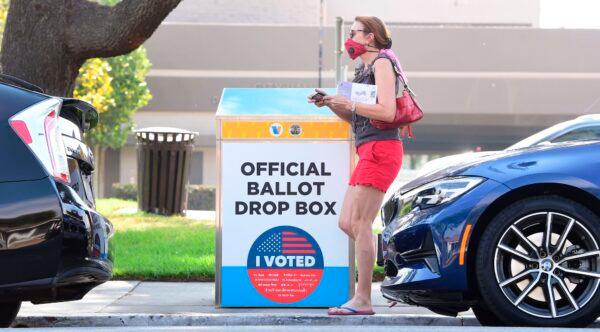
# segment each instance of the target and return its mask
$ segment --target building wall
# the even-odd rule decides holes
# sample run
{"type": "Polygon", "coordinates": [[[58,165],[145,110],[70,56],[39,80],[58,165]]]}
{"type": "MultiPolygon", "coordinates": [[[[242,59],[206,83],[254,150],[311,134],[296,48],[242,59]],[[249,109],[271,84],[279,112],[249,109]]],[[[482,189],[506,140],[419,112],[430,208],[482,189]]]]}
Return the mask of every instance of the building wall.
{"type": "Polygon", "coordinates": [[[124,184],[133,184],[137,183],[137,154],[136,150],[135,145],[126,145],[120,149],[120,182],[124,184]]]}
{"type": "MultiPolygon", "coordinates": [[[[400,56],[411,83],[425,109],[426,117],[415,127],[416,139],[404,142],[407,153],[447,154],[469,150],[481,145],[484,150],[501,149],[547,126],[586,113],[600,113],[599,95],[600,87],[600,50],[597,46],[600,30],[548,30],[522,28],[456,27],[393,27],[394,49],[400,56]]],[[[215,155],[215,112],[224,87],[313,87],[317,86],[318,68],[317,46],[318,28],[307,26],[271,26],[163,24],[146,44],[153,67],[148,78],[149,87],[154,97],[135,117],[136,127],[165,126],[177,127],[199,132],[194,151],[203,152],[202,178],[205,184],[216,184],[215,155]],[[222,47],[206,47],[217,41],[222,47]]],[[[121,150],[120,177],[122,182],[136,181],[134,138],[121,150]]],[[[333,54],[328,50],[324,59],[324,86],[334,86],[333,54]]],[[[325,30],[324,50],[333,49],[333,27],[325,30]]],[[[353,63],[344,56],[344,62],[349,68],[348,76],[352,76],[353,63]]]]}
{"type": "Polygon", "coordinates": [[[216,148],[212,147],[205,147],[198,150],[203,151],[203,184],[212,185],[216,185],[217,183],[216,155],[216,148]]]}
{"type": "MultiPolygon", "coordinates": [[[[211,106],[204,110],[199,109],[195,110],[182,104],[181,105],[173,106],[167,109],[159,107],[153,108],[147,107],[136,113],[134,120],[136,129],[157,126],[163,126],[181,128],[200,133],[203,136],[210,136],[214,139],[216,132],[216,121],[215,116],[216,106],[211,106]],[[175,109],[181,109],[179,112],[175,109]]],[[[173,85],[162,90],[159,90],[155,86],[150,88],[154,96],[154,101],[158,98],[163,99],[167,98],[175,103],[178,102],[173,95],[179,96],[180,89],[172,88],[178,85],[173,85]],[[159,91],[166,93],[156,95],[159,91]]],[[[195,91],[188,91],[190,100],[196,95],[203,95],[202,91],[197,90],[195,91]]],[[[179,85],[189,83],[185,80],[180,78],[179,85]]],[[[197,142],[197,146],[206,146],[206,143],[197,142]]],[[[155,103],[159,105],[165,101],[156,101],[155,103]]],[[[208,146],[214,146],[214,142],[210,142],[208,146]]],[[[181,98],[187,98],[183,94],[181,98]]],[[[150,82],[156,81],[151,78],[150,82]]],[[[193,100],[188,102],[193,103],[193,100]]]]}
{"type": "Polygon", "coordinates": [[[319,0],[184,0],[165,20],[165,22],[207,23],[228,24],[275,24],[298,25],[318,25],[319,0]]]}
{"type": "MultiPolygon", "coordinates": [[[[216,151],[215,147],[195,147],[193,151],[202,153],[202,162],[201,169],[195,169],[193,166],[190,170],[191,173],[198,172],[202,174],[202,183],[191,183],[195,184],[216,185],[217,180],[216,161],[216,151]]],[[[137,153],[134,145],[129,145],[120,149],[120,158],[119,162],[120,168],[119,175],[120,183],[126,183],[133,184],[137,183],[137,153]]]]}
{"type": "MultiPolygon", "coordinates": [[[[214,112],[197,112],[157,111],[141,111],[136,113],[135,118],[136,129],[159,126],[164,126],[181,128],[196,132],[200,135],[195,138],[194,151],[202,153],[202,164],[200,169],[196,169],[192,166],[191,172],[200,172],[202,179],[202,184],[216,185],[215,156],[215,139],[216,121],[214,112]]],[[[135,147],[135,139],[131,137],[125,147],[122,148],[120,154],[120,179],[121,183],[137,183],[137,153],[135,147]]]]}
{"type": "Polygon", "coordinates": [[[388,24],[399,24],[403,25],[412,24],[439,25],[505,25],[535,27],[539,26],[539,0],[379,0],[375,2],[362,0],[326,0],[326,11],[327,23],[332,24],[337,16],[343,17],[345,21],[351,21],[356,16],[362,15],[377,16],[388,24]]]}
{"type": "MultiPolygon", "coordinates": [[[[501,149],[547,126],[587,113],[600,113],[600,48],[596,47],[600,36],[599,30],[562,30],[503,27],[420,27],[395,26],[391,28],[394,41],[394,49],[400,56],[415,91],[427,114],[415,128],[416,139],[405,142],[406,152],[413,154],[448,154],[481,147],[485,150],[501,149]]],[[[316,87],[318,71],[317,42],[319,34],[317,26],[281,26],[178,24],[162,24],[146,45],[153,67],[147,80],[154,99],[136,115],[136,127],[171,126],[199,132],[195,150],[203,152],[203,182],[213,185],[216,181],[215,158],[215,112],[224,87],[316,87]]],[[[326,27],[324,42],[324,86],[334,86],[333,27],[326,27]]],[[[135,180],[135,140],[131,139],[121,153],[121,182],[135,180]]],[[[354,63],[343,57],[350,77],[354,63]]]]}
{"type": "MultiPolygon", "coordinates": [[[[456,24],[509,25],[537,27],[539,23],[539,0],[379,0],[375,1],[355,0],[323,0],[324,20],[326,25],[333,25],[337,16],[342,16],[347,22],[359,15],[376,15],[389,24],[456,24]]],[[[295,25],[319,25],[320,9],[321,0],[185,0],[166,18],[165,22],[229,24],[248,24],[257,25],[272,24],[295,25]]]]}
{"type": "MultiPolygon", "coordinates": [[[[596,47],[600,30],[558,30],[519,28],[491,28],[395,27],[391,29],[395,40],[394,49],[399,55],[412,85],[425,109],[427,117],[414,129],[427,133],[413,143],[415,150],[449,152],[473,147],[467,142],[473,139],[487,143],[486,149],[501,148],[539,128],[585,113],[600,112],[600,103],[595,103],[600,86],[600,49],[596,47]],[[435,132],[452,138],[444,147],[427,140],[435,132]]],[[[162,26],[147,43],[150,58],[154,65],[148,80],[154,98],[138,115],[139,126],[165,122],[158,120],[163,116],[169,123],[214,136],[214,114],[223,87],[313,87],[317,85],[318,59],[316,49],[317,27],[259,26],[220,26],[171,24],[162,26]],[[219,40],[224,47],[204,49],[212,40],[219,40]]],[[[324,82],[324,86],[334,86],[333,55],[333,28],[327,28],[325,35],[324,82]]],[[[355,65],[344,56],[344,63],[351,69],[355,65]]]]}

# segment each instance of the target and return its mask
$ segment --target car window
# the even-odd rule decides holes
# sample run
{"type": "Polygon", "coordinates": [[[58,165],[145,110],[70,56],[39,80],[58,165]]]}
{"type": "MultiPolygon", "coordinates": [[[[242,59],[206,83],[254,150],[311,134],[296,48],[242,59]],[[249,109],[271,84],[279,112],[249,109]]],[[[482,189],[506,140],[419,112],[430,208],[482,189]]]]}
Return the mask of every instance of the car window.
{"type": "Polygon", "coordinates": [[[546,140],[550,137],[554,135],[558,132],[562,131],[569,127],[573,125],[573,120],[560,123],[545,129],[516,143],[505,149],[508,150],[514,150],[518,149],[527,148],[542,142],[546,140]]]}
{"type": "Polygon", "coordinates": [[[599,140],[600,140],[600,126],[588,126],[590,127],[579,128],[564,134],[552,140],[552,143],[571,141],[599,140]]]}

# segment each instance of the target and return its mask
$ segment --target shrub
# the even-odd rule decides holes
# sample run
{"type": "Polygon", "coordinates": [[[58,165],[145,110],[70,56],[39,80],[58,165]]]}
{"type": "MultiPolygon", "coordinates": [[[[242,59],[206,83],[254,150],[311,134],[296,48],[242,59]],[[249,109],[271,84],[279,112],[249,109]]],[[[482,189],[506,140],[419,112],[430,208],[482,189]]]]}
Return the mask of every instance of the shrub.
{"type": "Polygon", "coordinates": [[[116,198],[127,200],[137,200],[137,185],[133,184],[128,184],[114,183],[112,186],[113,194],[112,196],[116,198]]]}
{"type": "MultiPolygon", "coordinates": [[[[189,185],[187,189],[188,191],[188,203],[187,210],[204,210],[213,211],[216,207],[215,203],[216,199],[216,189],[214,186],[202,185],[189,185]]],[[[127,200],[137,200],[137,185],[133,184],[125,184],[115,183],[112,185],[113,193],[112,197],[127,200]]]]}
{"type": "Polygon", "coordinates": [[[188,187],[188,205],[187,209],[192,210],[208,210],[210,211],[215,210],[216,205],[215,204],[216,189],[214,186],[202,185],[192,185],[188,187]]]}

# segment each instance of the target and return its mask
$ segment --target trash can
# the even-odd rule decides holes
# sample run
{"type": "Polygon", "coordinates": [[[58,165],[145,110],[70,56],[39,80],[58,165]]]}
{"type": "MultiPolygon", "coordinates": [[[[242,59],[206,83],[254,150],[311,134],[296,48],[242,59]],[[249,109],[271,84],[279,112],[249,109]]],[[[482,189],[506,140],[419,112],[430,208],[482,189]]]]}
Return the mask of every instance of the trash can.
{"type": "Polygon", "coordinates": [[[153,127],[135,130],[137,141],[138,187],[138,210],[164,215],[181,214],[187,209],[187,186],[189,179],[190,161],[192,154],[194,138],[197,133],[178,128],[160,127],[153,127]]]}

